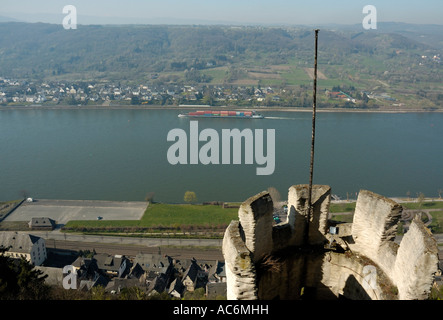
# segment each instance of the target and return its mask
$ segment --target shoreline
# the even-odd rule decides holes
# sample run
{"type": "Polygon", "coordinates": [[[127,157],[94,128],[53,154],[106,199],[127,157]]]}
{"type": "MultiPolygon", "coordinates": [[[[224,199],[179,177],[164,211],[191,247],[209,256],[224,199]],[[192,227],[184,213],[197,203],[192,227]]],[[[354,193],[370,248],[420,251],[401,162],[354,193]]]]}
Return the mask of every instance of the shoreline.
{"type": "MultiPolygon", "coordinates": [[[[4,106],[0,107],[0,111],[5,110],[89,110],[193,110],[198,109],[225,110],[229,109],[235,111],[254,110],[258,112],[295,112],[312,113],[312,108],[288,107],[260,107],[220,106],[191,105],[181,106],[174,106],[170,105],[166,106],[156,105],[111,105],[107,106],[101,105],[76,106],[62,105],[15,105],[13,106],[4,106]]],[[[443,113],[443,108],[430,110],[420,109],[360,109],[338,108],[317,108],[316,113],[387,113],[394,114],[417,113],[443,113]]]]}

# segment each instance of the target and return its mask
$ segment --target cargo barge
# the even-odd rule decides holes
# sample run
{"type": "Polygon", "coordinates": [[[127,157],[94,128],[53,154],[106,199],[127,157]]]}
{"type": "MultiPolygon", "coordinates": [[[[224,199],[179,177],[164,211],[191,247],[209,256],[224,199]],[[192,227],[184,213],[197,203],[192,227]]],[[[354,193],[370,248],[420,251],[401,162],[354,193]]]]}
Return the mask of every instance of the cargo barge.
{"type": "Polygon", "coordinates": [[[222,110],[224,111],[199,111],[191,112],[184,114],[180,114],[177,116],[181,117],[185,117],[206,118],[228,118],[251,119],[264,119],[263,115],[259,114],[254,111],[226,111],[222,110]]]}

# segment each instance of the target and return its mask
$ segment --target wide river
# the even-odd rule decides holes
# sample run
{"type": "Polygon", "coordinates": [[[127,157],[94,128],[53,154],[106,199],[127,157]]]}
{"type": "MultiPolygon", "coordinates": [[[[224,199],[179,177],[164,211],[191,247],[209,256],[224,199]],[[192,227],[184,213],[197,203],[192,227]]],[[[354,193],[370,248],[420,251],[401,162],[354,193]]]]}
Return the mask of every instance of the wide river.
{"type": "MultiPolygon", "coordinates": [[[[175,142],[166,139],[172,129],[182,129],[187,135],[187,144],[191,145],[190,118],[178,118],[179,110],[118,109],[114,110],[88,109],[17,109],[0,110],[0,201],[20,198],[25,190],[28,195],[38,199],[77,199],[135,201],[144,200],[147,193],[154,192],[156,201],[182,203],[184,194],[188,190],[195,192],[199,201],[241,201],[270,187],[276,187],[284,200],[290,185],[309,183],[309,169],[312,113],[299,112],[262,112],[267,118],[258,120],[198,119],[198,130],[213,129],[219,134],[220,141],[219,158],[222,163],[222,129],[250,129],[256,141],[262,141],[256,129],[264,129],[263,141],[266,141],[268,130],[275,129],[275,169],[272,175],[257,175],[258,159],[254,153],[253,164],[246,164],[243,158],[240,164],[171,164],[167,157],[168,150],[175,142]]],[[[315,155],[314,183],[331,185],[333,195],[354,198],[358,190],[365,189],[387,196],[414,197],[421,192],[428,196],[437,197],[439,190],[443,189],[443,113],[416,113],[398,114],[376,113],[331,113],[317,113],[315,155]]],[[[265,142],[263,155],[271,149],[265,142]]],[[[201,148],[207,144],[201,140],[197,146],[201,148]]]]}

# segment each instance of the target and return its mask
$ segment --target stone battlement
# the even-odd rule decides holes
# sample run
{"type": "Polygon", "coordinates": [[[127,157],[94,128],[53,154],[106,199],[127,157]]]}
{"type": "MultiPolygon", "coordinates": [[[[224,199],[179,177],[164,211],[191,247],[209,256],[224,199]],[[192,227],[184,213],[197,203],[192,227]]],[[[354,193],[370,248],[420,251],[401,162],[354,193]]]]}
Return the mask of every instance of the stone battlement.
{"type": "Polygon", "coordinates": [[[435,274],[438,270],[438,254],[437,243],[430,232],[419,219],[414,219],[399,245],[394,242],[403,207],[392,200],[368,191],[361,191],[358,196],[353,223],[339,224],[330,232],[329,208],[331,197],[331,190],[329,186],[319,185],[313,186],[311,199],[312,211],[307,209],[308,185],[297,185],[290,188],[288,194],[288,209],[286,222],[273,225],[273,202],[268,192],[262,192],[246,200],[239,208],[239,220],[231,222],[226,230],[223,241],[223,252],[226,264],[227,280],[227,299],[263,300],[278,299],[335,299],[339,298],[384,300],[391,299],[426,299],[430,292],[435,274]]]}

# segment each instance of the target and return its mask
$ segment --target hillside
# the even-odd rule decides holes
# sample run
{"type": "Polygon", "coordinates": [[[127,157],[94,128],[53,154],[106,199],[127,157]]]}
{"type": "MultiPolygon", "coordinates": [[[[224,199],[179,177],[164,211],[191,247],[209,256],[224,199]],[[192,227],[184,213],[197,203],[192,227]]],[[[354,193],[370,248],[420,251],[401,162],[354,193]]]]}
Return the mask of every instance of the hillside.
{"type": "MultiPolygon", "coordinates": [[[[60,25],[37,23],[0,22],[0,77],[16,79],[55,81],[117,81],[131,84],[145,82],[185,84],[237,85],[254,86],[277,86],[297,88],[311,84],[309,69],[313,64],[313,32],[310,28],[291,27],[178,26],[154,25],[101,26],[97,25],[80,26],[77,30],[66,30],[60,25]]],[[[429,27],[423,31],[426,36],[420,37],[420,31],[412,32],[407,28],[394,24],[400,32],[389,23],[386,33],[381,30],[365,32],[361,27],[321,29],[319,44],[319,68],[323,75],[319,84],[322,88],[331,89],[337,87],[371,91],[380,89],[391,94],[405,94],[415,101],[416,97],[427,98],[426,105],[430,107],[440,106],[443,100],[441,83],[443,79],[441,70],[440,57],[442,53],[441,26],[429,27]]]]}

